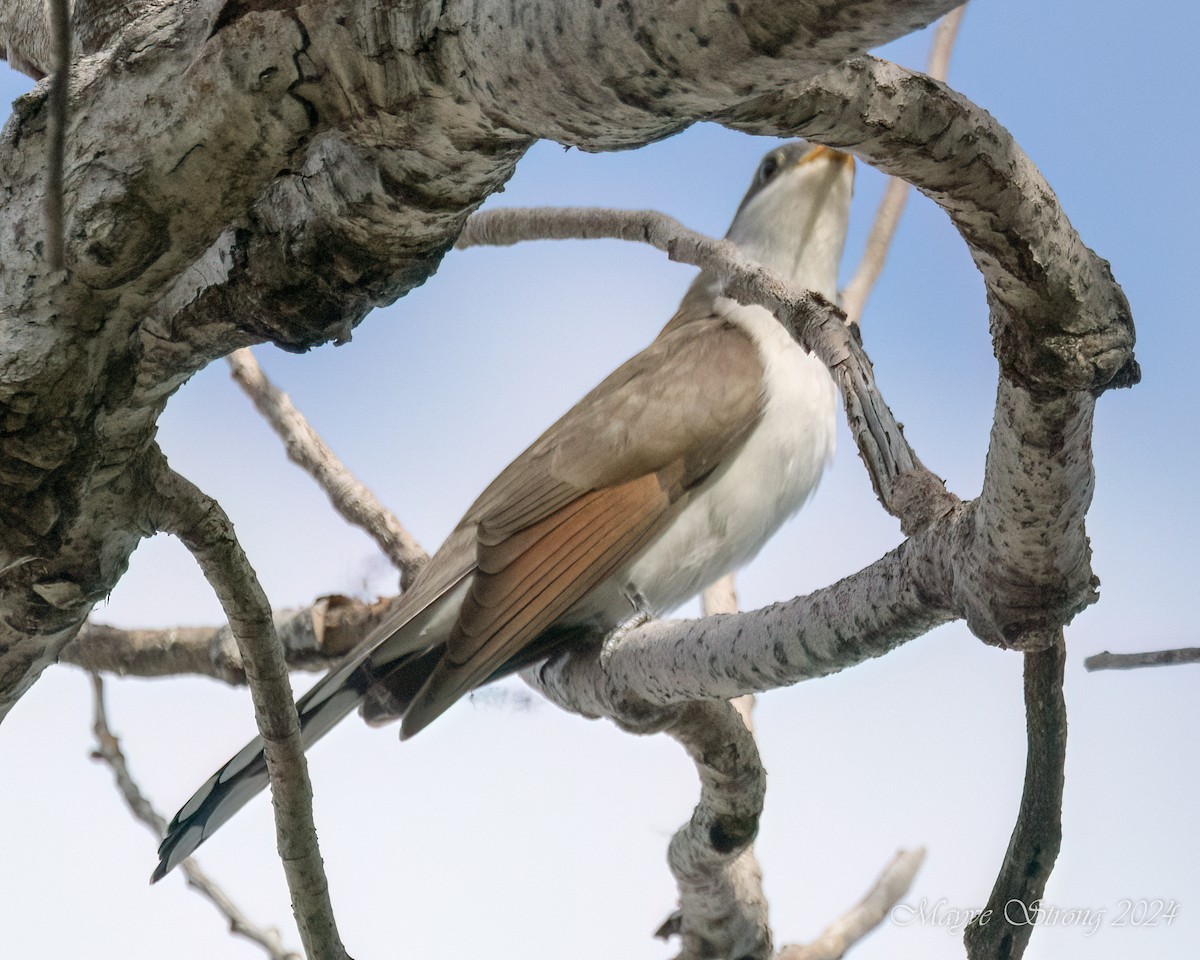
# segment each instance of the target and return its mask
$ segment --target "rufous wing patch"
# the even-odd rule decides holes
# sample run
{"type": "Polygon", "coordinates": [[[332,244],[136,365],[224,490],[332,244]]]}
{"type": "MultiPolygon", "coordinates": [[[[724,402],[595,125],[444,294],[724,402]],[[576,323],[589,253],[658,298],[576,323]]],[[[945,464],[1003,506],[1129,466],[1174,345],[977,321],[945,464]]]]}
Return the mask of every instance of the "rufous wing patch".
{"type": "Polygon", "coordinates": [[[590,591],[614,573],[637,546],[657,532],[682,490],[676,485],[665,486],[659,474],[649,474],[619,485],[588,493],[503,542],[480,546],[478,572],[466,597],[442,660],[404,717],[404,736],[409,736],[432,720],[465,692],[480,683],[567,612],[590,591]]]}

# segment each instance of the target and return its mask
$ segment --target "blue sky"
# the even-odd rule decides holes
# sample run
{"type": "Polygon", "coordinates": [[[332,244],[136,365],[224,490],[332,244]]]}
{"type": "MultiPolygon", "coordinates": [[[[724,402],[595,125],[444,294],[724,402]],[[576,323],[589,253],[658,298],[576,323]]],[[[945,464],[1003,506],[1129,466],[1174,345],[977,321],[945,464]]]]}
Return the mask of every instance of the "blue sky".
{"type": "MultiPolygon", "coordinates": [[[[1037,932],[1027,957],[1191,957],[1200,933],[1196,823],[1197,667],[1086,675],[1081,662],[1090,652],[1193,645],[1200,528],[1194,503],[1198,406],[1194,365],[1200,343],[1194,316],[1197,202],[1189,171],[1197,152],[1192,69],[1197,13],[1181,0],[1159,4],[1143,23],[1117,3],[1052,5],[1023,0],[968,9],[949,81],[1006,125],[1042,170],[1086,243],[1110,261],[1133,306],[1144,383],[1100,399],[1095,426],[1096,497],[1088,520],[1102,599],[1068,629],[1067,695],[1071,718],[1063,853],[1045,896],[1053,905],[1105,911],[1099,930],[1067,925],[1037,932]],[[1117,925],[1122,902],[1160,898],[1181,905],[1171,925],[1117,925]]],[[[312,753],[318,822],[344,937],[355,956],[458,957],[485,944],[492,956],[669,957],[674,951],[648,938],[675,903],[664,847],[695,801],[695,775],[677,747],[661,738],[637,740],[538,703],[515,683],[459,705],[422,736],[399,746],[393,733],[346,722],[312,753]]],[[[434,279],[361,325],[350,344],[295,357],[264,348],[259,358],[338,453],[432,550],[485,482],[585,390],[655,335],[692,275],[648,248],[597,241],[451,253],[434,279]]],[[[856,900],[897,847],[925,844],[929,855],[908,902],[965,909],[984,903],[1008,839],[1020,789],[1024,744],[1019,657],[988,648],[953,624],[863,667],[761,698],[757,721],[770,784],[759,845],[778,943],[807,938],[856,900]]],[[[154,843],[125,813],[102,768],[90,762],[88,684],[76,670],[52,669],[0,727],[1,912],[14,956],[253,957],[176,877],[148,889],[154,843]]],[[[965,498],[979,489],[996,382],[982,284],[960,240],[936,205],[915,196],[863,326],[880,385],[922,459],[965,498]]],[[[311,482],[295,470],[219,364],[195,377],[168,406],[159,439],[175,466],[226,505],[276,607],[305,604],[323,593],[389,590],[390,577],[366,538],[336,520],[311,482]]],[[[594,156],[543,143],[531,151],[494,205],[564,204],[659,208],[710,234],[722,233],[767,141],[703,126],[641,151],[594,156]]],[[[246,694],[200,680],[111,682],[111,717],[143,785],[167,814],[248,736],[253,723],[246,694]]],[[[856,570],[900,541],[898,526],[878,506],[845,432],[836,463],[813,502],[739,578],[746,607],[789,598],[856,570]]],[[[189,557],[163,537],[144,544],[98,619],[128,626],[217,622],[220,611],[189,557]]],[[[289,926],[267,803],[258,801],[202,850],[201,860],[255,919],[289,926]]],[[[854,957],[961,957],[961,938],[932,924],[888,924],[859,947],[854,957]]],[[[855,262],[881,190],[881,177],[860,166],[847,271],[855,262]]],[[[929,34],[894,43],[882,55],[920,67],[929,34]]],[[[0,87],[6,101],[29,85],[5,71],[0,87]]]]}

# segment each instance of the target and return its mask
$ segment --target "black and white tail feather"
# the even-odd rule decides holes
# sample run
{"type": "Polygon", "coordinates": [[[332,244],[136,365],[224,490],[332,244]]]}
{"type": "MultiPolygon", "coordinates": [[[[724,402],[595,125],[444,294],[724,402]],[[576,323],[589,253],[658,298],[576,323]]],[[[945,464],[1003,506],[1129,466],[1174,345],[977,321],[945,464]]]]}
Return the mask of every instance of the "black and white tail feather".
{"type": "MultiPolygon", "coordinates": [[[[153,884],[194,852],[199,845],[269,784],[262,737],[255,737],[208,780],[179,811],[169,825],[158,851],[160,860],[151,877],[153,884]]],[[[436,650],[405,654],[382,670],[366,658],[344,670],[337,670],[319,682],[297,702],[303,747],[307,750],[364,700],[373,686],[385,680],[416,692],[432,670],[438,659],[436,650]]],[[[405,704],[396,704],[399,713],[405,704]]]]}
{"type": "MultiPolygon", "coordinates": [[[[393,625],[381,641],[351,655],[296,702],[305,752],[357,706],[368,724],[381,726],[402,716],[419,693],[442,656],[440,634],[427,635],[424,630],[444,600],[456,606],[457,598],[445,595],[407,618],[398,627],[393,625]]],[[[255,737],[201,786],[170,822],[158,851],[160,860],[152,875],[151,884],[160,880],[269,784],[262,739],[255,737]]],[[[549,650],[597,639],[590,627],[551,627],[484,682],[491,682],[541,660],[549,650]]]]}
{"type": "MultiPolygon", "coordinates": [[[[440,657],[436,648],[443,638],[438,630],[427,630],[445,605],[457,606],[454,590],[465,578],[465,572],[432,595],[421,596],[416,584],[410,594],[413,601],[397,612],[395,619],[380,627],[376,640],[362,645],[297,701],[303,747],[305,751],[361,703],[369,722],[385,722],[401,715],[425,682],[440,657]],[[386,703],[372,702],[371,697],[386,689],[386,703]]],[[[189,856],[208,837],[269,784],[262,738],[255,737],[201,786],[170,822],[158,851],[160,860],[150,879],[153,884],[189,856]]]]}

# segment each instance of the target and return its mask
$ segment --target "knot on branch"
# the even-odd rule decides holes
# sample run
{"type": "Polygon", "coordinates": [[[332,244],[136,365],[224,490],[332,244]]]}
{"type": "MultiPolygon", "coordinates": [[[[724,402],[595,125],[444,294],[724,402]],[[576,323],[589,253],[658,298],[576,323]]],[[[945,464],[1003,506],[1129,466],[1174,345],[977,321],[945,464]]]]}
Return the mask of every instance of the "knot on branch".
{"type": "Polygon", "coordinates": [[[1066,391],[1084,391],[1096,396],[1109,389],[1130,387],[1140,382],[1140,368],[1134,356],[1135,331],[1129,302],[1112,275],[1109,264],[1084,247],[1082,262],[1077,264],[1076,281],[1059,285],[1058,296],[1047,290],[1044,300],[1016,316],[1010,305],[1001,303],[989,293],[996,350],[1003,376],[1037,395],[1053,396],[1066,391]]]}

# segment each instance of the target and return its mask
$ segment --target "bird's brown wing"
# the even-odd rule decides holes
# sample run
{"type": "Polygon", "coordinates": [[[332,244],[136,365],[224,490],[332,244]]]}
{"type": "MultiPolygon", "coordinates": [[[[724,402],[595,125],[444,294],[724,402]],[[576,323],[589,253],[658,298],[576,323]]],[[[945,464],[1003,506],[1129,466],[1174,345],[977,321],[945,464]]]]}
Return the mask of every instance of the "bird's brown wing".
{"type": "Polygon", "coordinates": [[[407,737],[423,727],[465,692],[487,679],[662,531],[690,493],[743,440],[761,415],[763,370],[757,347],[739,327],[708,315],[673,327],[606,379],[509,466],[478,499],[463,521],[477,530],[476,571],[442,659],[405,714],[403,732],[407,737]]]}

